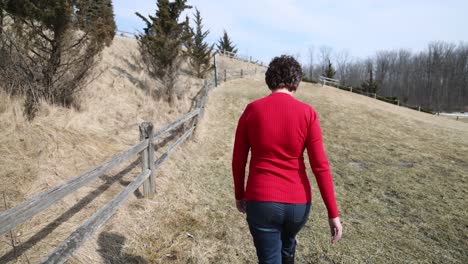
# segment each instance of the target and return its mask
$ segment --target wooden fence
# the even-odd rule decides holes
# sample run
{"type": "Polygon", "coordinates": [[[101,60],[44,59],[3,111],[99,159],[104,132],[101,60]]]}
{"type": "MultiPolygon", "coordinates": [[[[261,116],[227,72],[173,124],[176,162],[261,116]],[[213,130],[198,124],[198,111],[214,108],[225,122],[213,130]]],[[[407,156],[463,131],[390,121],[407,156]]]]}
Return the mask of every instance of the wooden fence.
{"type": "Polygon", "coordinates": [[[131,38],[135,39],[137,35],[137,33],[127,32],[129,31],[116,30],[116,35],[118,34],[119,36],[124,37],[131,38]]]}
{"type": "Polygon", "coordinates": [[[340,80],[329,78],[328,78],[324,76],[319,76],[319,80],[322,84],[322,86],[327,85],[328,83],[333,85],[337,87],[339,86],[340,82],[340,80]]]}
{"type": "MultiPolygon", "coordinates": [[[[27,221],[60,200],[95,180],[124,162],[139,155],[141,162],[141,173],[123,190],[109,202],[98,210],[52,251],[41,263],[64,263],[73,253],[77,249],[117,211],[133,192],[142,186],[144,197],[151,197],[156,191],[156,179],[155,172],[173,151],[194,132],[200,120],[203,116],[208,97],[209,91],[218,85],[217,79],[222,77],[217,72],[216,58],[214,61],[214,71],[204,83],[196,101],[195,109],[157,132],[153,132],[153,123],[145,122],[139,125],[140,141],[128,149],[112,157],[106,161],[56,187],[37,195],[31,199],[13,208],[0,212],[0,235],[4,235],[19,225],[27,221]],[[155,159],[155,147],[154,142],[163,138],[166,134],[184,126],[188,126],[183,133],[159,158],[155,159]]],[[[238,74],[232,74],[228,79],[241,78],[247,75],[255,74],[258,70],[248,71],[241,69],[238,74]]],[[[226,81],[226,71],[224,71],[224,81],[226,81]]]]}
{"type": "MultiPolygon", "coordinates": [[[[361,88],[359,88],[348,86],[347,87],[340,85],[340,81],[335,79],[326,78],[326,77],[321,76],[320,75],[319,80],[322,85],[327,85],[327,83],[333,84],[330,86],[333,86],[339,89],[362,95],[399,106],[409,108],[414,110],[431,114],[436,114],[430,109],[429,109],[419,106],[415,106],[404,103],[397,99],[381,96],[376,93],[371,93],[367,92],[361,88]]],[[[312,81],[314,83],[318,83],[313,81],[312,81]]]]}
{"type": "Polygon", "coordinates": [[[64,183],[49,190],[39,194],[17,206],[0,213],[0,235],[3,235],[40,213],[55,203],[113,169],[124,162],[139,155],[141,160],[141,173],[122,191],[90,217],[67,238],[54,249],[41,263],[64,263],[72,254],[78,248],[98,229],[102,226],[131,195],[135,191],[142,185],[144,197],[150,197],[155,193],[156,185],[155,172],[173,151],[192,134],[203,115],[209,91],[216,85],[211,80],[205,82],[196,102],[195,109],[157,132],[153,132],[153,123],[145,122],[139,126],[140,136],[140,141],[128,149],[114,156],[106,161],[87,171],[70,179],[64,183]],[[154,142],[163,138],[165,134],[183,126],[188,125],[183,133],[159,158],[155,159],[155,147],[154,142]]]}
{"type": "Polygon", "coordinates": [[[218,51],[214,54],[214,66],[215,64],[214,71],[215,81],[216,87],[219,82],[225,82],[229,80],[235,79],[242,78],[249,75],[255,75],[258,73],[265,73],[267,67],[257,61],[252,60],[252,56],[247,60],[243,58],[235,53],[224,51],[218,51]],[[248,62],[254,64],[256,68],[250,69],[243,69],[243,68],[235,70],[231,69],[218,69],[216,61],[217,55],[225,56],[226,57],[244,62],[248,62]]]}
{"type": "Polygon", "coordinates": [[[457,120],[467,121],[468,123],[468,113],[462,112],[458,112],[460,113],[437,113],[437,115],[447,117],[459,121],[457,120]]]}
{"type": "Polygon", "coordinates": [[[255,60],[252,56],[243,55],[231,52],[224,50],[217,50],[216,52],[221,55],[222,55],[235,59],[245,62],[246,62],[258,65],[259,66],[265,67],[264,63],[259,60],[255,60]]]}

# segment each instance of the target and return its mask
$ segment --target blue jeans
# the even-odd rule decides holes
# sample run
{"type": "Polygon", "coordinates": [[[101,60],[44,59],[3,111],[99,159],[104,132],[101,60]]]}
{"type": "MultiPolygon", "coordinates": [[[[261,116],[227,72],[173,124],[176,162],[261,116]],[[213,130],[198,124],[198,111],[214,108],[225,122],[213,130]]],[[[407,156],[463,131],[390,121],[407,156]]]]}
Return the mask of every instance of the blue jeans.
{"type": "Polygon", "coordinates": [[[295,253],[296,243],[296,235],[305,224],[308,218],[311,204],[293,204],[270,202],[247,201],[246,210],[247,220],[257,253],[259,264],[268,263],[281,264],[283,257],[293,257],[295,253]]]}

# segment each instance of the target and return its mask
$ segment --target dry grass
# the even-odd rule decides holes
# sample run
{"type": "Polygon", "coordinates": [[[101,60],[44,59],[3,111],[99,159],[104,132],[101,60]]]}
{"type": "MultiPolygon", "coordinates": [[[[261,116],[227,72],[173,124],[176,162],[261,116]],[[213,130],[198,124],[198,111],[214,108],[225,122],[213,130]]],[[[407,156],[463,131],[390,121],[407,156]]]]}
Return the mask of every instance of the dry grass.
{"type": "MultiPolygon", "coordinates": [[[[326,147],[334,174],[338,202],[345,230],[343,240],[336,248],[330,245],[325,211],[315,183],[313,208],[309,221],[299,236],[298,263],[406,263],[411,262],[466,263],[468,216],[466,210],[468,163],[468,125],[394,106],[365,97],[333,89],[304,84],[296,96],[316,108],[321,118],[326,147]]],[[[113,263],[127,263],[131,261],[154,263],[255,263],[255,253],[244,217],[235,210],[230,165],[233,136],[237,120],[244,106],[252,100],[266,95],[267,91],[259,76],[258,80],[238,80],[230,82],[213,91],[210,97],[206,115],[193,142],[184,145],[158,173],[158,195],[152,200],[132,201],[127,211],[121,210],[102,232],[109,236],[121,236],[126,238],[124,248],[118,243],[112,247],[123,251],[102,250],[103,243],[96,241],[87,244],[75,259],[77,263],[95,261],[104,256],[113,263]],[[101,248],[100,255],[88,254],[95,248],[101,248]]]]}
{"type": "MultiPolygon", "coordinates": [[[[137,142],[138,138],[138,124],[145,120],[152,121],[157,129],[181,116],[189,110],[192,104],[192,99],[201,87],[202,80],[183,77],[178,84],[179,89],[188,91],[178,99],[176,108],[172,108],[167,104],[156,99],[158,84],[149,77],[139,61],[136,41],[131,39],[117,38],[111,47],[105,50],[102,59],[89,80],[90,84],[78,95],[81,109],[66,109],[42,103],[37,118],[31,123],[26,121],[23,114],[23,98],[9,97],[0,92],[0,199],[5,192],[9,208],[82,172],[96,165],[137,142]]],[[[86,218],[106,202],[128,182],[137,172],[118,174],[128,163],[92,184],[69,196],[63,201],[19,227],[15,231],[21,253],[25,252],[33,263],[36,262],[62,240],[86,218]]],[[[8,244],[9,238],[3,237],[0,241],[0,263],[15,259],[12,249],[8,244]]],[[[24,256],[17,261],[25,261],[24,256]]],[[[4,210],[3,201],[0,210],[4,210]]]]}
{"type": "MultiPolygon", "coordinates": [[[[327,150],[334,175],[338,202],[345,230],[343,241],[336,247],[330,246],[325,210],[313,179],[314,200],[309,222],[299,236],[297,263],[398,263],[405,262],[466,263],[468,259],[465,251],[468,246],[468,217],[466,207],[468,164],[468,124],[421,113],[332,88],[303,84],[296,96],[315,107],[320,116],[327,150]]],[[[157,173],[157,195],[152,199],[131,198],[101,230],[75,254],[69,263],[256,263],[255,252],[244,216],[235,211],[230,166],[234,131],[239,115],[247,103],[268,93],[262,80],[264,76],[258,75],[255,80],[243,79],[225,83],[211,93],[205,116],[192,141],[183,144],[157,173]]],[[[10,207],[93,166],[118,151],[125,149],[136,142],[138,122],[151,120],[159,127],[187,111],[200,80],[185,79],[181,87],[193,87],[185,98],[180,98],[177,110],[151,97],[157,86],[139,65],[134,40],[118,38],[105,53],[96,78],[80,96],[82,108],[78,111],[42,105],[39,117],[30,124],[23,119],[20,99],[0,95],[0,188],[7,193],[10,207]]],[[[29,240],[33,246],[24,250],[33,264],[45,255],[84,220],[124,187],[140,169],[117,174],[125,165],[36,217],[16,230],[22,242],[29,240]]],[[[0,242],[0,263],[11,250],[5,236],[0,242]]],[[[226,67],[239,68],[238,63],[226,61],[226,67]]],[[[24,254],[17,262],[25,262],[24,254]]]]}
{"type": "MultiPolygon", "coordinates": [[[[192,100],[201,87],[203,80],[183,76],[177,85],[180,95],[175,108],[157,99],[159,84],[148,75],[140,61],[135,40],[117,37],[112,46],[104,51],[102,59],[90,79],[89,84],[79,95],[80,109],[68,109],[42,104],[37,118],[31,123],[27,122],[23,116],[22,106],[24,98],[11,98],[0,92],[0,199],[5,192],[8,209],[98,164],[118,152],[126,149],[138,141],[138,124],[145,120],[152,121],[156,129],[178,118],[188,111],[192,105],[192,100]]],[[[129,161],[92,184],[81,189],[14,230],[17,258],[11,246],[9,236],[3,236],[0,240],[0,263],[11,262],[26,263],[28,258],[32,263],[36,263],[67,236],[88,217],[126,186],[140,170],[138,162],[129,161]]],[[[98,246],[85,247],[77,256],[78,262],[90,263],[102,261],[102,256],[121,256],[113,253],[108,254],[98,246]]],[[[92,243],[103,244],[102,248],[120,252],[125,238],[118,235],[101,232],[92,243]]],[[[146,203],[134,197],[127,207],[121,208],[123,212],[131,211],[134,206],[141,208],[140,204],[146,203]]],[[[125,213],[125,217],[114,217],[122,225],[139,223],[133,218],[129,218],[125,213]]],[[[232,63],[234,68],[243,66],[228,59],[225,65],[232,63]]],[[[4,210],[2,198],[0,211],[4,210]]]]}

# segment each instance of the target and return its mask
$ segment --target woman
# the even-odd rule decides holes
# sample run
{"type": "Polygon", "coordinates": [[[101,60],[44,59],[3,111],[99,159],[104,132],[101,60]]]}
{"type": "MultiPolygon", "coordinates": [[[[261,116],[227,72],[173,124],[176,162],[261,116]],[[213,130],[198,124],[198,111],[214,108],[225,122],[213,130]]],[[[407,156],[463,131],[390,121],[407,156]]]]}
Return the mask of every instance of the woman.
{"type": "Polygon", "coordinates": [[[307,149],[309,160],[311,166],[327,209],[333,244],[341,239],[342,229],[335,199],[333,183],[328,161],[323,146],[321,131],[317,114],[311,106],[295,99],[292,94],[297,88],[302,78],[301,65],[292,57],[283,55],[272,60],[266,73],[266,82],[272,94],[248,104],[239,120],[235,138],[232,165],[237,210],[247,214],[247,220],[257,253],[259,263],[294,263],[296,235],[307,221],[312,199],[310,183],[306,173],[303,155],[304,149],[307,149]],[[251,154],[247,186],[244,190],[245,170],[249,149],[251,154]]]}

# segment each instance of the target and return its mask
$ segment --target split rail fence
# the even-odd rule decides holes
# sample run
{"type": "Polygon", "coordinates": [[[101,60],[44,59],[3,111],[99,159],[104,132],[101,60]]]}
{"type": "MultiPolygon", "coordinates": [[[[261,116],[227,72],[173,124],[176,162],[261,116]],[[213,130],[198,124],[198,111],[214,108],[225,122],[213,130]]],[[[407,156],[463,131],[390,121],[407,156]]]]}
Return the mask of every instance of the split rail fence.
{"type": "MultiPolygon", "coordinates": [[[[13,208],[0,212],[0,235],[6,234],[19,225],[24,223],[62,199],[107,173],[129,159],[139,156],[141,161],[141,173],[123,190],[110,201],[99,209],[80,226],[74,231],[47,256],[43,258],[41,263],[63,263],[115,213],[130,196],[134,192],[142,186],[144,197],[150,197],[155,194],[156,186],[156,171],[172,152],[194,132],[200,120],[203,116],[208,97],[209,91],[218,85],[218,80],[221,76],[217,73],[215,57],[214,73],[205,81],[196,101],[195,109],[157,132],[153,132],[153,123],[145,122],[139,125],[140,141],[128,149],[115,155],[106,161],[83,173],[68,180],[62,184],[37,195],[31,199],[13,208]],[[187,127],[183,133],[159,158],[155,159],[155,142],[163,138],[166,134],[184,126],[187,127]]],[[[232,74],[229,79],[237,77],[243,77],[252,73],[241,69],[239,75],[232,74]]],[[[226,70],[223,80],[226,81],[226,70]]]]}
{"type": "Polygon", "coordinates": [[[339,86],[340,82],[340,80],[329,78],[322,76],[321,77],[320,75],[319,80],[322,84],[322,86],[327,85],[329,83],[335,86],[339,86]]]}
{"type": "Polygon", "coordinates": [[[382,101],[399,106],[409,108],[414,110],[431,114],[435,114],[432,110],[419,106],[415,106],[403,103],[398,99],[397,99],[381,96],[376,93],[370,93],[360,88],[357,88],[349,86],[345,87],[345,86],[340,85],[340,80],[328,78],[321,76],[320,75],[319,80],[322,85],[329,85],[337,88],[343,90],[359,94],[376,99],[382,101]]]}
{"type": "Polygon", "coordinates": [[[259,66],[265,66],[264,63],[259,60],[255,60],[252,56],[244,55],[239,54],[231,52],[224,50],[217,50],[217,53],[221,55],[222,55],[239,60],[241,61],[250,63],[255,64],[259,66]]]}
{"type": "Polygon", "coordinates": [[[144,122],[139,126],[140,134],[140,141],[128,149],[114,156],[108,160],[52,189],[37,195],[31,199],[15,207],[0,213],[0,235],[4,234],[30,219],[37,214],[43,211],[55,203],[113,169],[124,162],[138,155],[140,155],[142,171],[129,185],[109,202],[102,207],[89,218],[45,258],[43,259],[42,263],[63,263],[71,256],[74,251],[112,216],[116,211],[130,196],[135,191],[141,186],[143,186],[143,195],[148,198],[155,194],[156,182],[155,172],[161,165],[171,152],[194,132],[199,120],[203,115],[209,88],[209,83],[205,83],[203,89],[204,93],[198,102],[196,109],[157,132],[153,132],[153,124],[149,122],[144,122]],[[162,138],[166,134],[186,124],[190,120],[194,120],[186,131],[156,160],[154,142],[162,138]]]}

